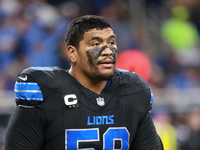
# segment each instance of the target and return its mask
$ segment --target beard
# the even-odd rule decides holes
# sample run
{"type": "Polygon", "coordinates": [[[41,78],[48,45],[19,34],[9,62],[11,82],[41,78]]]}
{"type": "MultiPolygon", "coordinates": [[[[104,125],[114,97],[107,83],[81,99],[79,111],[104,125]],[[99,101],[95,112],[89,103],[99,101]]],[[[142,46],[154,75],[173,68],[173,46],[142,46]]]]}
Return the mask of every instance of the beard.
{"type": "Polygon", "coordinates": [[[109,80],[113,78],[114,74],[114,68],[112,69],[113,70],[105,73],[104,73],[99,70],[98,67],[95,67],[95,76],[100,80],[109,80]]]}
{"type": "Polygon", "coordinates": [[[114,75],[114,69],[115,67],[114,67],[108,70],[102,71],[103,70],[99,69],[99,65],[102,64],[100,63],[107,59],[109,59],[113,61],[114,65],[115,66],[115,61],[113,57],[105,57],[101,60],[100,60],[95,63],[93,63],[93,66],[95,71],[94,71],[97,78],[101,80],[108,80],[112,79],[112,78],[114,75]]]}
{"type": "Polygon", "coordinates": [[[114,58],[110,56],[107,56],[100,60],[91,59],[93,58],[90,56],[88,57],[90,68],[91,66],[93,73],[94,71],[95,78],[99,80],[108,80],[112,79],[113,75],[114,77],[115,64],[116,62],[114,58]],[[114,65],[113,66],[112,68],[106,69],[102,69],[101,66],[101,62],[106,61],[104,60],[108,60],[106,59],[112,60],[114,65]]]}

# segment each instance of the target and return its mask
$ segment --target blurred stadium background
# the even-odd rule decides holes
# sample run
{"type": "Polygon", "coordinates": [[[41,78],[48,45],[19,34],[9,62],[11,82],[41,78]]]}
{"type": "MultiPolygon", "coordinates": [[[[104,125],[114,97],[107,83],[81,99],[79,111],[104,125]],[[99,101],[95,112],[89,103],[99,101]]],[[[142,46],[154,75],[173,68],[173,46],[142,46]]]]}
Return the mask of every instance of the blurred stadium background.
{"type": "Polygon", "coordinates": [[[68,69],[69,67],[65,50],[64,39],[68,23],[74,18],[81,15],[92,14],[105,16],[110,20],[117,34],[118,48],[119,56],[124,52],[129,52],[129,57],[126,56],[117,62],[120,67],[129,66],[129,69],[138,73],[149,83],[154,93],[154,103],[152,112],[152,116],[159,134],[163,141],[166,150],[200,150],[200,43],[200,0],[70,0],[0,0],[0,150],[4,150],[4,139],[7,125],[10,115],[13,111],[15,105],[13,89],[17,75],[24,69],[30,66],[57,66],[68,69]]]}

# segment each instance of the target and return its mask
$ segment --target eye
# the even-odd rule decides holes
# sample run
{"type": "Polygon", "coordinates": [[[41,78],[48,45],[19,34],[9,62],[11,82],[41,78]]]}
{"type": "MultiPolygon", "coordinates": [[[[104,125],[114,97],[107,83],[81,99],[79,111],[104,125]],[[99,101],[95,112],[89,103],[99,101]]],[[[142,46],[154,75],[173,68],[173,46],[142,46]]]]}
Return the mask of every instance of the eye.
{"type": "Polygon", "coordinates": [[[99,46],[101,44],[97,43],[93,43],[92,47],[93,46],[99,46]]]}
{"type": "Polygon", "coordinates": [[[110,40],[109,45],[115,45],[115,41],[111,41],[110,40]]]}

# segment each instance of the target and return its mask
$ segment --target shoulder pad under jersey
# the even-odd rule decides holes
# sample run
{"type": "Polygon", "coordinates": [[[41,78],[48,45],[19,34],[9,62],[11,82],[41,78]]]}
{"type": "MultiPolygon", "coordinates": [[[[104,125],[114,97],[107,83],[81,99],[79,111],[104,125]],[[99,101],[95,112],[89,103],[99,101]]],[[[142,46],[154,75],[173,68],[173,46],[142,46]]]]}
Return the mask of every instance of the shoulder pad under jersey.
{"type": "Polygon", "coordinates": [[[43,102],[43,94],[41,88],[41,86],[52,89],[57,88],[58,86],[55,81],[55,73],[54,73],[57,69],[58,68],[42,67],[32,67],[26,69],[19,74],[16,82],[15,85],[14,92],[15,90],[15,97],[17,105],[21,105],[26,107],[33,106],[37,105],[43,102]]]}
{"type": "Polygon", "coordinates": [[[137,74],[133,72],[127,70],[117,69],[116,70],[119,75],[120,80],[121,84],[127,84],[132,87],[134,86],[135,87],[133,92],[137,92],[143,90],[150,88],[149,87],[148,83],[140,76],[137,74]]]}
{"type": "Polygon", "coordinates": [[[127,70],[117,69],[117,71],[120,75],[120,79],[123,85],[124,83],[127,84],[129,86],[129,90],[131,87],[132,91],[131,89],[130,93],[134,93],[142,91],[147,90],[149,95],[150,95],[150,104],[153,104],[153,93],[150,87],[146,81],[140,76],[137,73],[133,72],[127,70]]]}

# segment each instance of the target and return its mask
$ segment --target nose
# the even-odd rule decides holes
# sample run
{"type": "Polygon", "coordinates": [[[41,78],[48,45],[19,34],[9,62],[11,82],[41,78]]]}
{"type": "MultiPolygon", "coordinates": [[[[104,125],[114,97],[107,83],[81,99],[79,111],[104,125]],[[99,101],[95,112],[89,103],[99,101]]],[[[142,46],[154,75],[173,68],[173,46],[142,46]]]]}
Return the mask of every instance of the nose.
{"type": "Polygon", "coordinates": [[[101,53],[102,56],[111,56],[113,52],[111,50],[109,47],[106,47],[101,53]]]}

